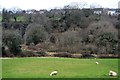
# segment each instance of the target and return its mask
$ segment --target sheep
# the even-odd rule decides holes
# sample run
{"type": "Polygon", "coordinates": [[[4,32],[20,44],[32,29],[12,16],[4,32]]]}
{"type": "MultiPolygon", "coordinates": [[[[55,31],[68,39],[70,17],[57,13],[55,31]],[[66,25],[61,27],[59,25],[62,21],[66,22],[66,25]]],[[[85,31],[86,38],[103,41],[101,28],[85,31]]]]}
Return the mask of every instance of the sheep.
{"type": "Polygon", "coordinates": [[[109,72],[109,76],[117,76],[117,73],[111,70],[109,72]]]}
{"type": "Polygon", "coordinates": [[[53,76],[57,75],[58,72],[56,71],[54,71],[50,73],[50,76],[53,76]]]}
{"type": "Polygon", "coordinates": [[[99,62],[94,62],[97,64],[99,64],[99,62]]]}

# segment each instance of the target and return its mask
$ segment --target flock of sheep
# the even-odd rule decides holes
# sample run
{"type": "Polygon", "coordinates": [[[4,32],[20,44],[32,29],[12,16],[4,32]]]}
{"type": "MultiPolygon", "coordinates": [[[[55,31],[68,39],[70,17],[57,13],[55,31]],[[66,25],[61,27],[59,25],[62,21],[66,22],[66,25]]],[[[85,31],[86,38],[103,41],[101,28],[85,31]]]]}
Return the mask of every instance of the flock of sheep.
{"type": "MultiPolygon", "coordinates": [[[[109,76],[117,76],[117,73],[111,70],[109,72],[109,76]]],[[[58,74],[58,71],[52,71],[50,74],[50,76],[54,76],[58,74]]],[[[100,63],[98,62],[94,62],[98,65],[100,63]]]]}

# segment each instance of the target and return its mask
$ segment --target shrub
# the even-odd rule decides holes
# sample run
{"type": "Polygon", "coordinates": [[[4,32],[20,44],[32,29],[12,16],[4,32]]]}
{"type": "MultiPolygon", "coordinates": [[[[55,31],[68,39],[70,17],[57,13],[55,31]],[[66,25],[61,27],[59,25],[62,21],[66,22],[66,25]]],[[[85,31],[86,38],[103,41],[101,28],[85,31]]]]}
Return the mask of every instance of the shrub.
{"type": "Polygon", "coordinates": [[[99,54],[98,57],[101,58],[120,58],[120,56],[112,54],[99,54]]]}
{"type": "Polygon", "coordinates": [[[78,32],[74,31],[69,31],[62,33],[60,37],[59,38],[59,45],[62,46],[66,46],[64,47],[68,46],[72,46],[76,44],[78,44],[79,40],[79,37],[78,32]]]}
{"type": "Polygon", "coordinates": [[[18,55],[16,56],[23,57],[37,57],[38,56],[35,52],[31,51],[24,51],[18,55]]]}
{"type": "Polygon", "coordinates": [[[91,53],[86,51],[82,53],[80,54],[82,54],[81,58],[90,58],[95,57],[91,54],[89,54],[91,53]]]}
{"type": "Polygon", "coordinates": [[[16,55],[16,54],[21,52],[21,45],[20,47],[21,41],[21,35],[17,32],[19,31],[9,30],[5,30],[3,33],[3,45],[8,47],[10,52],[16,55]]]}
{"type": "Polygon", "coordinates": [[[36,52],[39,56],[47,56],[47,53],[43,51],[40,51],[36,52]]]}
{"type": "Polygon", "coordinates": [[[57,42],[59,49],[58,47],[59,51],[66,52],[66,51],[69,52],[67,51],[72,52],[76,52],[80,50],[81,42],[80,41],[79,32],[77,31],[67,31],[63,33],[58,36],[58,42],[57,42]]]}
{"type": "MultiPolygon", "coordinates": [[[[117,44],[118,40],[118,32],[114,25],[108,21],[103,21],[105,20],[101,21],[95,22],[91,24],[90,24],[88,28],[86,30],[86,34],[87,34],[85,38],[88,45],[90,43],[95,45],[99,50],[97,51],[101,51],[102,47],[104,50],[105,51],[102,50],[102,53],[109,53],[113,51],[111,51],[113,47],[114,49],[117,44]]],[[[97,52],[100,53],[101,53],[101,52],[97,52]]]]}
{"type": "Polygon", "coordinates": [[[30,24],[29,24],[26,29],[26,32],[24,36],[27,43],[27,44],[34,43],[35,45],[41,42],[44,42],[48,37],[48,33],[47,33],[42,25],[34,23],[30,24]]]}

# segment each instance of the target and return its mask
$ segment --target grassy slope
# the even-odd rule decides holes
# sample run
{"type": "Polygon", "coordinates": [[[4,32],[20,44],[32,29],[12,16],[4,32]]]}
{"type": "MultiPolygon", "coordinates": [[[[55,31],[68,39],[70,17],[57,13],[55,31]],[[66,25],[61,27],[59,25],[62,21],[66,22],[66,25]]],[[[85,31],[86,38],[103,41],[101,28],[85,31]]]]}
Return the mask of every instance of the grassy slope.
{"type": "Polygon", "coordinates": [[[50,72],[54,70],[58,70],[58,75],[53,77],[57,78],[84,78],[82,77],[91,78],[89,77],[96,78],[104,78],[109,77],[108,74],[109,70],[113,70],[117,72],[118,72],[118,60],[116,59],[78,59],[62,58],[17,58],[15,59],[4,59],[3,62],[3,72],[2,74],[4,78],[22,78],[20,77],[29,78],[49,78],[50,76],[49,77],[50,72]],[[95,61],[98,61],[100,63],[99,65],[95,64],[95,61]]]}

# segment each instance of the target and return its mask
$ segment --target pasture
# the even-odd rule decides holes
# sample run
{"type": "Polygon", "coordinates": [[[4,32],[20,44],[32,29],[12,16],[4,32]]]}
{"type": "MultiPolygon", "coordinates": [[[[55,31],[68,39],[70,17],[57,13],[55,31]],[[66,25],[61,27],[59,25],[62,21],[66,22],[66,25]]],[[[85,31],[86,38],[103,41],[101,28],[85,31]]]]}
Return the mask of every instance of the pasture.
{"type": "Polygon", "coordinates": [[[2,59],[2,71],[3,69],[2,76],[4,78],[110,78],[109,74],[109,70],[112,70],[117,72],[118,74],[118,59],[82,59],[66,58],[13,58],[11,59],[2,59]],[[49,76],[50,73],[55,70],[59,71],[57,72],[59,73],[55,76],[49,76]],[[100,63],[98,65],[95,63],[96,61],[100,63]]]}

